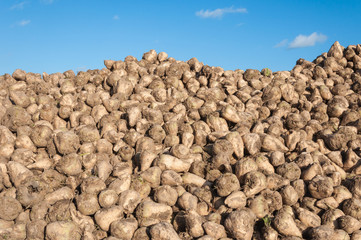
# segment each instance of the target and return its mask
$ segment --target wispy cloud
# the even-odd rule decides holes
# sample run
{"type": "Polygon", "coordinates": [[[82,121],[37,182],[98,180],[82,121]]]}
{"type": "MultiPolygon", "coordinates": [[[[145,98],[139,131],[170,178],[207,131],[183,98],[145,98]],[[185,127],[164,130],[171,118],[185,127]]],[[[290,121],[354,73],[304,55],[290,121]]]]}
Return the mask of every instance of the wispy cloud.
{"type": "Polygon", "coordinates": [[[31,20],[23,20],[18,22],[14,25],[18,26],[23,27],[29,24],[30,24],[31,20]]]}
{"type": "Polygon", "coordinates": [[[278,48],[283,47],[287,45],[288,41],[289,40],[285,39],[283,40],[274,46],[274,48],[278,48]]]}
{"type": "Polygon", "coordinates": [[[230,13],[247,13],[247,9],[245,8],[233,8],[233,5],[232,7],[224,8],[220,8],[213,10],[208,10],[210,9],[204,10],[202,8],[202,10],[195,12],[196,16],[203,18],[222,18],[223,15],[230,13]]]}
{"type": "Polygon", "coordinates": [[[119,20],[119,16],[118,15],[114,15],[113,18],[113,20],[119,20]]]}
{"type": "Polygon", "coordinates": [[[314,32],[308,36],[300,34],[288,45],[288,48],[300,48],[313,46],[317,43],[319,42],[323,42],[327,40],[327,36],[325,35],[314,32]]]}
{"type": "Polygon", "coordinates": [[[24,8],[24,5],[28,2],[24,1],[22,2],[20,2],[11,6],[10,9],[11,10],[20,10],[24,8]]]}
{"type": "Polygon", "coordinates": [[[307,36],[308,35],[303,35],[301,34],[296,37],[295,38],[294,40],[289,43],[288,39],[285,39],[280,42],[273,47],[275,48],[279,48],[288,46],[287,47],[288,49],[299,48],[310,47],[316,45],[316,43],[321,43],[326,41],[327,40],[327,36],[323,34],[315,32],[311,34],[307,36]]]}

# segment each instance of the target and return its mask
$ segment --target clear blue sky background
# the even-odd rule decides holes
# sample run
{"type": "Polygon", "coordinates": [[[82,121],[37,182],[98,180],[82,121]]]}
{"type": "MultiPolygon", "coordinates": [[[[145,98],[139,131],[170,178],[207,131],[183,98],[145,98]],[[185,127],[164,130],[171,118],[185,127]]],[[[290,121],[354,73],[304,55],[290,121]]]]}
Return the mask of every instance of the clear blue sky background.
{"type": "Polygon", "coordinates": [[[338,40],[344,46],[361,43],[361,1],[340,1],[291,0],[277,1],[264,0],[258,1],[246,0],[238,1],[234,0],[216,1],[206,0],[126,1],[104,0],[0,0],[0,74],[11,73],[17,68],[32,72],[63,72],[70,69],[77,71],[89,69],[103,68],[103,59],[123,60],[129,54],[141,59],[143,53],[151,49],[167,52],[171,57],[185,61],[194,57],[211,66],[220,66],[227,70],[268,67],[275,71],[292,69],[298,57],[310,60],[327,51],[334,41],[338,40]]]}

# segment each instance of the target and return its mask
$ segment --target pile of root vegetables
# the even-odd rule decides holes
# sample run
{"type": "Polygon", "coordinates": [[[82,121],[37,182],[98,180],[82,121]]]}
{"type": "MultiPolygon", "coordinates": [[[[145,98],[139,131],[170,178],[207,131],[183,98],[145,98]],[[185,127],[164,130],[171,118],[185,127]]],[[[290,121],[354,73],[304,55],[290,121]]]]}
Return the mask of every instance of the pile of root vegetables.
{"type": "Polygon", "coordinates": [[[361,45],[351,45],[345,48],[336,41],[328,52],[321,55],[312,62],[300,59],[291,71],[273,72],[269,69],[224,71],[221,67],[210,67],[193,58],[186,62],[178,61],[163,52],[148,51],[139,61],[130,55],[123,61],[105,60],[105,69],[80,72],[75,75],[73,71],[51,74],[34,74],[18,69],[12,74],[0,75],[0,240],[81,240],[132,240],[157,240],[198,239],[202,240],[235,239],[297,240],[301,239],[328,240],[361,240],[361,45]]]}

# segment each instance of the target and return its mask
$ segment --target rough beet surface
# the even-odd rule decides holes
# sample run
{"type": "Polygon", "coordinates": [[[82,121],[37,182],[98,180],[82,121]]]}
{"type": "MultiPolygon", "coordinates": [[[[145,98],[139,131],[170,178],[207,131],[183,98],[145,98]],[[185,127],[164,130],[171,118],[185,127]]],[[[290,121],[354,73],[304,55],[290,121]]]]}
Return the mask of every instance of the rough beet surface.
{"type": "Polygon", "coordinates": [[[292,70],[273,72],[269,68],[226,71],[219,67],[207,66],[193,58],[186,62],[178,61],[163,52],[157,54],[154,50],[145,53],[140,61],[130,55],[122,61],[106,60],[104,69],[40,75],[17,69],[12,75],[6,74],[0,77],[0,239],[97,240],[136,239],[145,240],[201,239],[205,240],[222,239],[360,239],[361,233],[361,111],[361,45],[351,45],[345,48],[336,41],[327,53],[320,55],[312,63],[300,58],[292,70]]]}

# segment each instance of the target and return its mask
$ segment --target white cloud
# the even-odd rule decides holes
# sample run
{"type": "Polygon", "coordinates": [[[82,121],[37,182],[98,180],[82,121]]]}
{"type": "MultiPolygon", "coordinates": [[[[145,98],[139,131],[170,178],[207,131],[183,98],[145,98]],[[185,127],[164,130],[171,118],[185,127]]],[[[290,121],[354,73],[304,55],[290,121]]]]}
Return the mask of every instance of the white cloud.
{"type": "Polygon", "coordinates": [[[15,9],[19,10],[24,8],[24,5],[28,2],[24,1],[19,3],[18,3],[11,6],[10,9],[11,10],[15,10],[15,9]]]}
{"type": "Polygon", "coordinates": [[[119,20],[119,16],[118,15],[114,15],[113,18],[113,20],[119,20]]]}
{"type": "Polygon", "coordinates": [[[300,34],[288,45],[288,48],[300,48],[313,46],[317,43],[319,42],[323,42],[327,40],[327,36],[320,33],[321,34],[319,34],[315,32],[308,36],[300,34]]]}
{"type": "Polygon", "coordinates": [[[30,20],[23,20],[19,22],[18,21],[17,25],[22,27],[27,25],[32,21],[30,20]]]}
{"type": "Polygon", "coordinates": [[[236,8],[236,9],[232,7],[226,8],[220,8],[213,10],[201,10],[196,12],[196,16],[203,18],[221,18],[224,14],[231,13],[247,13],[247,9],[245,8],[236,8]]]}
{"type": "Polygon", "coordinates": [[[283,40],[274,46],[274,48],[278,48],[283,47],[287,45],[288,41],[289,40],[285,39],[283,40]]]}

